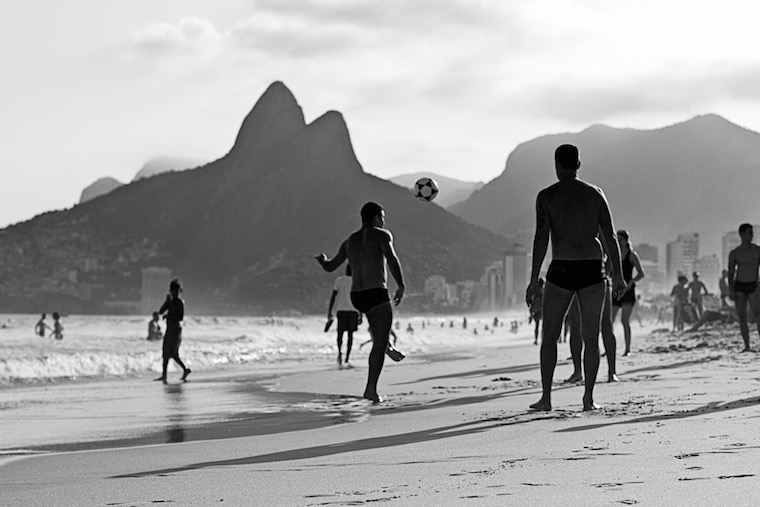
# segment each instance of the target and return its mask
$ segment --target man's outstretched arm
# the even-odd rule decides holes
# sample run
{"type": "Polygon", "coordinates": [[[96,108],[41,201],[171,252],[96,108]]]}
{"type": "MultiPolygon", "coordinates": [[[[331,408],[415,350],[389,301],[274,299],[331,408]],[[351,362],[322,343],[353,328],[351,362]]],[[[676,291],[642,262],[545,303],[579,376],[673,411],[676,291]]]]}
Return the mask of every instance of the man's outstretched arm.
{"type": "Polygon", "coordinates": [[[333,272],[344,263],[347,258],[346,252],[345,241],[340,245],[338,252],[332,259],[328,259],[324,253],[321,253],[315,256],[315,258],[320,265],[326,270],[324,271],[333,272]]]}

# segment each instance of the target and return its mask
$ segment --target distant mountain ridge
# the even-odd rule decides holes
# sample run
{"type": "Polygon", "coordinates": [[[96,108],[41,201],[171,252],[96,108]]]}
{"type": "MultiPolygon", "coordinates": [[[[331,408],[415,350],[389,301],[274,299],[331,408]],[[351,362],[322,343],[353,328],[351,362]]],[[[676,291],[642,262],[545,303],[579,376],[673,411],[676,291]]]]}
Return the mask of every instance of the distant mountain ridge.
{"type": "Polygon", "coordinates": [[[517,237],[523,242],[529,241],[535,225],[535,199],[538,191],[555,182],[553,154],[556,147],[566,142],[579,146],[581,162],[579,178],[602,187],[608,197],[617,227],[630,229],[634,243],[642,241],[660,245],[660,257],[665,259],[664,243],[682,232],[700,232],[702,253],[720,252],[720,238],[724,232],[735,230],[741,222],[756,222],[760,207],[756,190],[760,182],[760,134],[740,127],[716,115],[703,115],[681,123],[654,130],[619,129],[596,124],[580,132],[543,136],[520,145],[509,155],[504,172],[450,210],[470,222],[487,228],[499,234],[517,237]]]}
{"type": "MultiPolygon", "coordinates": [[[[147,161],[134,177],[132,181],[157,175],[165,172],[174,171],[179,171],[200,166],[204,164],[199,160],[190,158],[162,156],[153,158],[147,161]]],[[[104,177],[97,180],[83,190],[79,202],[80,204],[109,193],[124,184],[112,177],[104,177]]]]}
{"type": "Polygon", "coordinates": [[[480,278],[485,267],[501,257],[504,240],[484,229],[469,224],[440,207],[417,201],[402,187],[365,173],[357,160],[342,114],[331,110],[307,125],[293,94],[279,81],[267,88],[243,122],[230,153],[202,167],[140,179],[68,210],[47,213],[0,231],[0,256],[10,271],[0,281],[0,309],[37,311],[45,301],[63,311],[108,311],[107,303],[140,300],[140,271],[147,266],[165,266],[184,281],[187,306],[195,313],[263,313],[286,310],[323,313],[337,273],[326,274],[312,257],[321,250],[332,256],[345,238],[360,227],[359,209],[369,199],[383,204],[405,272],[409,295],[422,290],[426,278],[436,273],[452,282],[480,278]]]}
{"type": "Polygon", "coordinates": [[[475,191],[483,187],[484,182],[470,182],[448,177],[435,173],[418,172],[418,173],[405,174],[399,175],[389,178],[389,180],[405,188],[411,189],[415,182],[423,177],[428,177],[434,179],[439,185],[439,193],[434,202],[442,207],[447,208],[454,204],[465,200],[475,191]]]}

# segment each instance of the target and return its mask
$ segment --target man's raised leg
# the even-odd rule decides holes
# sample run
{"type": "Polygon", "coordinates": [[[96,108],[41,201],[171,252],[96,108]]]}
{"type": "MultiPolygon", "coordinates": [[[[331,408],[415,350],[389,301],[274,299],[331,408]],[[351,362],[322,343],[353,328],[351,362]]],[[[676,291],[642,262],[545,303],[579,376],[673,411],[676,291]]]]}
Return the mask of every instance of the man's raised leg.
{"type": "Polygon", "coordinates": [[[561,333],[564,318],[573,296],[573,292],[562,288],[548,281],[545,285],[542,303],[543,314],[542,339],[540,354],[540,364],[543,394],[540,401],[530,406],[531,409],[547,411],[551,409],[551,393],[553,377],[557,359],[557,341],[561,333]]]}
{"type": "Polygon", "coordinates": [[[373,339],[373,345],[369,357],[369,367],[367,385],[363,397],[377,403],[383,402],[377,392],[377,384],[384,363],[385,353],[388,343],[393,317],[392,307],[390,302],[386,302],[369,309],[366,313],[373,339]]]}
{"type": "Polygon", "coordinates": [[[581,313],[582,334],[584,343],[584,350],[583,357],[584,361],[585,389],[583,400],[583,411],[601,408],[593,401],[593,391],[598,371],[600,358],[599,353],[599,332],[605,293],[605,282],[601,283],[586,287],[576,292],[580,307],[581,313]]]}

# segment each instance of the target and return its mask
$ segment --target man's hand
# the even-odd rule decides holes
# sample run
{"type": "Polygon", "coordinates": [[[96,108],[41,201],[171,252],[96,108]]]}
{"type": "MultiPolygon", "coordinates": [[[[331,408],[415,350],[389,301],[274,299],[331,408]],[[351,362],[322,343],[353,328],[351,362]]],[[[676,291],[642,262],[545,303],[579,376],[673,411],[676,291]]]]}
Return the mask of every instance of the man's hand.
{"type": "Polygon", "coordinates": [[[625,293],[628,289],[628,285],[622,277],[623,276],[613,277],[612,291],[613,299],[618,300],[622,298],[625,293]]]}
{"type": "Polygon", "coordinates": [[[402,299],[404,294],[404,290],[405,290],[403,286],[397,288],[395,295],[393,299],[395,305],[398,306],[400,303],[402,299]]]}
{"type": "Polygon", "coordinates": [[[358,315],[357,325],[361,325],[363,321],[362,318],[362,313],[357,311],[358,315]]]}
{"type": "Polygon", "coordinates": [[[537,281],[532,281],[528,286],[526,290],[525,299],[527,305],[530,309],[532,303],[533,297],[539,289],[539,285],[537,281]]]}
{"type": "Polygon", "coordinates": [[[320,265],[322,265],[327,261],[327,257],[324,253],[320,253],[314,257],[320,265]]]}

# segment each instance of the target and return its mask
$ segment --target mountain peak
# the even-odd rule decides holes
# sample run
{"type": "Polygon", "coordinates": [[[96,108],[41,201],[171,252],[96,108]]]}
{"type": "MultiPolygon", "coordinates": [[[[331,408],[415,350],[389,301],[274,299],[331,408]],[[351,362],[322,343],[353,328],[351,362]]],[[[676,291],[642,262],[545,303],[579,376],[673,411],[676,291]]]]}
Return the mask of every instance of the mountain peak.
{"type": "Polygon", "coordinates": [[[233,147],[230,153],[238,153],[242,152],[247,159],[251,160],[259,157],[266,151],[279,145],[290,138],[306,125],[302,109],[289,89],[279,80],[270,85],[254,106],[243,122],[233,147]]]}

